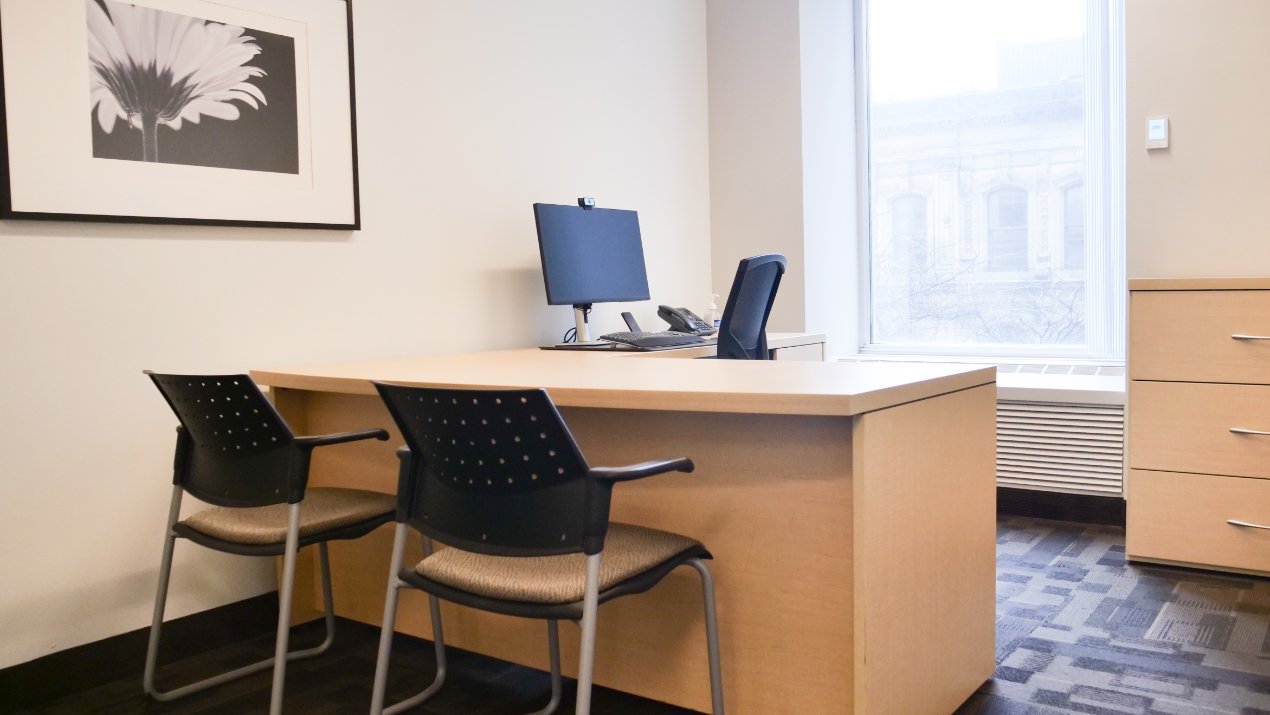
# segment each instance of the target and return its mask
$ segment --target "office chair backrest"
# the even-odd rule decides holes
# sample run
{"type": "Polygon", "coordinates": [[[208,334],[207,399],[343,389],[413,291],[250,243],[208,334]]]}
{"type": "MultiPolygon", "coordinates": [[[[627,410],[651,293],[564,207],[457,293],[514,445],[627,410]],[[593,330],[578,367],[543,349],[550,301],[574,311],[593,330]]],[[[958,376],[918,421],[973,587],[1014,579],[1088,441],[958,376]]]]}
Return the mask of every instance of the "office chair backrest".
{"type": "Polygon", "coordinates": [[[589,485],[587,464],[569,430],[544,390],[464,390],[411,387],[375,383],[407,442],[411,454],[402,461],[398,517],[430,537],[466,550],[499,555],[550,555],[583,551],[587,535],[602,540],[608,517],[608,492],[589,485]]]}
{"type": "Polygon", "coordinates": [[[723,359],[769,360],[766,336],[766,326],[781,278],[786,269],[787,259],[781,254],[768,254],[741,259],[724,309],[717,341],[717,358],[723,359]]]}
{"type": "Polygon", "coordinates": [[[180,421],[173,480],[198,499],[222,506],[259,506],[298,500],[303,494],[303,485],[294,485],[288,478],[294,466],[293,432],[248,375],[184,375],[158,374],[146,371],[180,421]]]}

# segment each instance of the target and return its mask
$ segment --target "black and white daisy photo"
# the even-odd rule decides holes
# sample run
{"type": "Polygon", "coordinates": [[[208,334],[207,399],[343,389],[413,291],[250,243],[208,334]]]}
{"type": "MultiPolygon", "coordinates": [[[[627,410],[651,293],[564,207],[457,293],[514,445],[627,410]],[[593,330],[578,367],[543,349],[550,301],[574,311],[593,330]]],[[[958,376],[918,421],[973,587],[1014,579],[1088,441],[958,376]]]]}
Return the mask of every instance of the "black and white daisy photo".
{"type": "Polygon", "coordinates": [[[360,227],[353,61],[352,0],[0,0],[0,190],[0,218],[202,224],[348,230],[360,227]]]}
{"type": "Polygon", "coordinates": [[[299,172],[295,40],[287,36],[113,0],[86,0],[93,158],[99,158],[295,174],[299,172]]]}

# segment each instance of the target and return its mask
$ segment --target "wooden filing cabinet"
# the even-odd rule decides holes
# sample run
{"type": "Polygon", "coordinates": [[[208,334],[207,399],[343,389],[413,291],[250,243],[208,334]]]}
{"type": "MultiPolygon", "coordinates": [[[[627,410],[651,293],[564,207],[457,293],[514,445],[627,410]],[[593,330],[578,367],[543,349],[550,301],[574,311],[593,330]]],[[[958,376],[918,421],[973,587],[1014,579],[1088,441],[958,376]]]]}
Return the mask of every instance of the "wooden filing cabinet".
{"type": "Polygon", "coordinates": [[[1129,463],[1126,549],[1128,558],[1236,571],[1270,573],[1270,279],[1130,280],[1129,351],[1129,463]]]}

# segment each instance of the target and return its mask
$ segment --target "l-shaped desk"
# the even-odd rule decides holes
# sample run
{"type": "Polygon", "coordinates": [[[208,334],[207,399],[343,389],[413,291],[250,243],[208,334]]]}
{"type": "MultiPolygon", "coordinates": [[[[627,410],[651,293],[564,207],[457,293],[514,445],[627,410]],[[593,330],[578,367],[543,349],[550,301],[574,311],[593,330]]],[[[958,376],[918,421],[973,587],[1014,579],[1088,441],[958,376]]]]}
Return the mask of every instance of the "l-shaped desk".
{"type": "MultiPolygon", "coordinates": [[[[553,397],[592,465],[619,465],[666,457],[691,456],[698,469],[622,485],[615,490],[612,519],[693,535],[713,551],[726,705],[733,715],[799,714],[948,715],[990,677],[994,667],[995,449],[995,369],[925,364],[640,359],[651,354],[514,350],[254,371],[256,381],[271,386],[281,412],[297,431],[315,434],[382,425],[394,433],[389,443],[365,442],[315,453],[310,484],[396,491],[397,467],[394,451],[402,442],[369,380],[452,387],[543,387],[553,397]]],[[[595,679],[601,685],[702,711],[709,711],[709,684],[698,580],[683,569],[646,594],[616,600],[600,609],[595,679]]],[[[391,525],[363,539],[331,544],[336,609],[340,616],[380,624],[391,546],[391,525]]],[[[548,665],[543,624],[442,604],[447,644],[543,669],[548,665]]],[[[298,574],[296,617],[315,618],[322,601],[311,553],[298,574]]],[[[397,629],[427,638],[431,633],[425,601],[404,592],[397,629]]],[[[565,673],[576,672],[576,640],[567,629],[561,639],[565,673]]],[[[407,560],[422,558],[417,544],[407,560]]]]}

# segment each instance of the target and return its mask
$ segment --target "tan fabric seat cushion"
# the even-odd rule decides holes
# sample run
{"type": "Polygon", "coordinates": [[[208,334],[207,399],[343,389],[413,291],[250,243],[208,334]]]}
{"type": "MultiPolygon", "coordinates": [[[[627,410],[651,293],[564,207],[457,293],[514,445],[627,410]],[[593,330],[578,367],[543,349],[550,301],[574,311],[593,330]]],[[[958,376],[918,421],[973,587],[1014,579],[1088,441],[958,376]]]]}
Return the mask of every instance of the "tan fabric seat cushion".
{"type": "MultiPolygon", "coordinates": [[[[586,574],[586,556],[580,553],[545,557],[506,557],[485,555],[446,547],[420,562],[414,570],[423,577],[470,593],[511,601],[549,604],[572,603],[583,600],[586,574]]],[[[640,526],[612,523],[607,534],[601,563],[600,590],[605,590],[658,565],[687,550],[700,545],[698,541],[681,535],[640,526]]]]}
{"type": "MultiPolygon", "coordinates": [[[[302,538],[316,533],[349,526],[395,511],[396,501],[395,496],[362,490],[341,488],[309,488],[300,506],[300,520],[299,533],[302,538]]],[[[239,508],[215,507],[201,511],[182,521],[184,525],[207,536],[234,543],[256,545],[285,544],[288,521],[288,505],[284,503],[260,507],[239,508]]]]}

